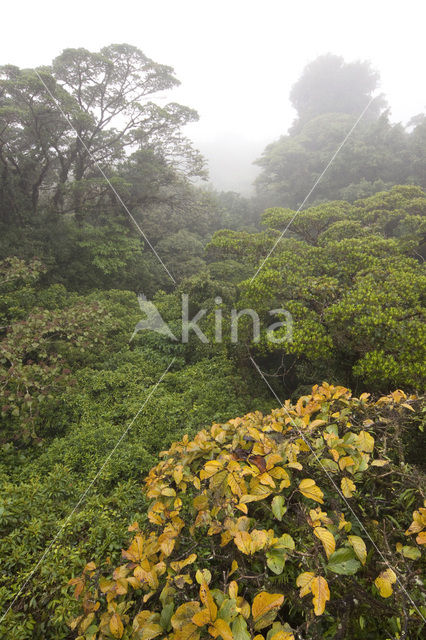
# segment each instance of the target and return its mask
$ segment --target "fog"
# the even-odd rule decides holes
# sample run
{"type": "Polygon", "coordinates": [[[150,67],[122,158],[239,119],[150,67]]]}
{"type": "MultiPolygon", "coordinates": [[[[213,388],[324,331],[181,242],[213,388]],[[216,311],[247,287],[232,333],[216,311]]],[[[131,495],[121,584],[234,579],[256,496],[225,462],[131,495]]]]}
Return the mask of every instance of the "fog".
{"type": "Polygon", "coordinates": [[[267,144],[286,132],[295,116],[287,95],[307,63],[323,53],[331,52],[343,56],[346,61],[369,59],[381,75],[381,88],[391,107],[391,120],[404,122],[425,108],[424,88],[422,81],[424,42],[422,4],[418,1],[370,3],[364,0],[348,3],[326,0],[320,3],[312,1],[288,2],[281,0],[258,1],[166,0],[159,2],[124,0],[118,4],[96,0],[90,3],[79,0],[66,4],[45,0],[38,3],[25,1],[18,3],[9,3],[2,8],[1,64],[11,63],[23,67],[47,64],[66,47],[82,47],[95,50],[108,44],[126,42],[138,47],[155,61],[173,66],[182,85],[160,99],[177,101],[197,109],[200,121],[187,127],[187,133],[209,160],[211,181],[218,188],[248,192],[256,170],[252,163],[267,144]]]}

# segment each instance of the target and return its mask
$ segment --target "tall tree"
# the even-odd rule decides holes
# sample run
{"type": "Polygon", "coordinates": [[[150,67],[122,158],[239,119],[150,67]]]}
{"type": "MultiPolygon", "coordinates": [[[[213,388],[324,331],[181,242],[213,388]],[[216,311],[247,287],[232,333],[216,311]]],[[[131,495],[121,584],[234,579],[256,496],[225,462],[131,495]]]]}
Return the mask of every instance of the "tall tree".
{"type": "Polygon", "coordinates": [[[85,49],[67,49],[53,61],[52,66],[34,71],[8,66],[0,69],[0,159],[2,167],[0,212],[4,221],[10,208],[11,194],[17,183],[27,204],[25,210],[37,211],[41,190],[49,206],[56,210],[73,211],[80,217],[86,201],[94,201],[104,191],[96,165],[100,165],[106,174],[111,174],[127,155],[139,149],[150,149],[163,158],[164,162],[188,176],[203,174],[203,160],[180,132],[184,125],[198,117],[195,111],[173,102],[161,107],[154,100],[159,91],[169,90],[179,83],[170,67],[153,62],[135,47],[125,44],[105,47],[99,52],[90,52],[85,49]]]}
{"type": "MultiPolygon", "coordinates": [[[[317,58],[306,66],[301,76],[292,89],[290,95],[291,102],[298,114],[298,119],[295,124],[296,129],[313,117],[326,113],[342,113],[358,115],[369,102],[374,92],[378,87],[379,75],[371,66],[369,62],[358,61],[346,63],[341,56],[326,54],[317,58]]],[[[385,106],[384,97],[378,97],[370,107],[369,112],[369,117],[377,117],[385,106]]]]}

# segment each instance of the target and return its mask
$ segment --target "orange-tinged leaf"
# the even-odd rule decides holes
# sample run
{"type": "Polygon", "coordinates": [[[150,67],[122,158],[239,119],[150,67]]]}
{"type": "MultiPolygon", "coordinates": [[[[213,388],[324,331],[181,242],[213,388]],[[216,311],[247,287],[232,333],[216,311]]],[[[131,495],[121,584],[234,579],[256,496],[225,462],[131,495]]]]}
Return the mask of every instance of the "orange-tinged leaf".
{"type": "Polygon", "coordinates": [[[192,617],[192,621],[196,626],[201,627],[211,622],[210,611],[206,608],[198,612],[192,617]]]}
{"type": "Polygon", "coordinates": [[[267,468],[267,464],[264,456],[258,454],[256,455],[250,455],[248,459],[249,462],[257,467],[260,472],[261,473],[265,472],[266,468],[267,468]]]}
{"type": "Polygon", "coordinates": [[[425,545],[426,543],[426,531],[421,531],[416,538],[416,542],[420,545],[425,545]]]}
{"type": "Polygon", "coordinates": [[[302,494],[306,497],[322,504],[324,503],[323,498],[323,493],[320,488],[316,485],[315,480],[307,478],[302,480],[299,484],[299,489],[302,494]]]}
{"type": "Polygon", "coordinates": [[[271,594],[267,592],[262,592],[255,596],[252,605],[252,615],[255,622],[260,618],[273,609],[279,608],[284,600],[284,596],[281,594],[271,594]]]}
{"type": "Polygon", "coordinates": [[[225,640],[233,640],[233,635],[228,623],[224,620],[219,618],[214,622],[214,628],[218,631],[220,636],[225,640]]]}
{"type": "Polygon", "coordinates": [[[322,543],[328,559],[335,550],[335,540],[333,534],[324,527],[315,527],[314,532],[315,536],[319,538],[322,543]]]}
{"type": "Polygon", "coordinates": [[[214,622],[217,616],[217,607],[214,601],[208,586],[205,582],[200,587],[200,597],[201,601],[208,610],[210,615],[210,620],[214,622]]]}
{"type": "Polygon", "coordinates": [[[327,581],[322,577],[320,576],[313,579],[311,585],[311,589],[313,596],[314,611],[317,616],[322,615],[325,609],[326,603],[330,598],[330,593],[327,581]]]}
{"type": "Polygon", "coordinates": [[[115,613],[114,613],[111,618],[109,623],[109,627],[112,634],[114,638],[121,638],[124,632],[124,627],[119,614],[115,613]]]}

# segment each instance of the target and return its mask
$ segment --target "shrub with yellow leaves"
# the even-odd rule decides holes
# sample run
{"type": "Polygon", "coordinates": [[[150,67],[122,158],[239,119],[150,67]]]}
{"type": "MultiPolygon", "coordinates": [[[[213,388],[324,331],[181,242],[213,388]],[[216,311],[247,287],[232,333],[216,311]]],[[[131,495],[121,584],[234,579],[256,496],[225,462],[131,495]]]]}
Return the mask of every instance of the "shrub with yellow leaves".
{"type": "Polygon", "coordinates": [[[282,640],[344,638],[420,637],[426,607],[419,576],[426,513],[419,487],[423,486],[420,472],[402,462],[400,448],[393,444],[412,415],[420,410],[420,400],[398,391],[374,401],[367,393],[355,398],[348,389],[324,384],[313,388],[312,393],[265,416],[258,411],[200,431],[192,441],[187,436],[159,455],[164,459],[148,473],[144,490],[150,502],[147,526],[130,525],[133,538],[119,567],[87,565],[82,575],[72,580],[76,597],[82,599],[82,614],[70,623],[79,639],[197,640],[205,638],[228,640],[282,640]],[[411,546],[401,544],[416,533],[411,546]],[[412,524],[409,509],[415,509],[412,524]]]}

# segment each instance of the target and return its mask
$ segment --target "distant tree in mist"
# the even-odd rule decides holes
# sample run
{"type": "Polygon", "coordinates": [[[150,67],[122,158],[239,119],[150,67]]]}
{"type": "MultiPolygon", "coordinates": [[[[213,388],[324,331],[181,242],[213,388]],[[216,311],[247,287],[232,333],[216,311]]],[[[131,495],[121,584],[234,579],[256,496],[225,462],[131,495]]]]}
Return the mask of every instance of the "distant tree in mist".
{"type": "MultiPolygon", "coordinates": [[[[326,54],[309,63],[291,91],[290,98],[299,115],[287,134],[267,146],[256,163],[262,170],[255,182],[257,210],[272,206],[285,206],[298,208],[363,110],[368,104],[379,83],[379,74],[366,62],[345,63],[342,57],[326,54]]],[[[418,184],[426,187],[425,161],[426,118],[421,114],[413,118],[408,128],[390,122],[388,109],[382,96],[377,96],[369,106],[363,117],[317,186],[307,205],[336,199],[353,201],[368,196],[397,184],[418,184]]]]}
{"type": "MultiPolygon", "coordinates": [[[[294,85],[290,93],[290,100],[298,115],[298,119],[294,125],[296,129],[312,118],[325,113],[342,113],[359,115],[369,102],[373,94],[377,90],[379,83],[379,73],[372,69],[370,62],[364,61],[358,61],[346,63],[341,56],[326,54],[319,57],[306,66],[300,78],[294,85]]],[[[368,118],[377,117],[386,105],[385,99],[378,95],[368,109],[368,118]]]]}

